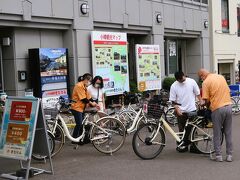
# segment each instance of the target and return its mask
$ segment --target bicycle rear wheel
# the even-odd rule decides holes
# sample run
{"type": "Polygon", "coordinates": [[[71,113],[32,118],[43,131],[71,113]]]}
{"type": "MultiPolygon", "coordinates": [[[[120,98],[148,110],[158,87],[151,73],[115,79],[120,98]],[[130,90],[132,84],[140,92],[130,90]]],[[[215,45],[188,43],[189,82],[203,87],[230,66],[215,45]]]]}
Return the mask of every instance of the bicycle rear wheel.
{"type": "MultiPolygon", "coordinates": [[[[51,155],[52,156],[53,151],[54,153],[55,146],[55,142],[54,137],[52,133],[48,131],[47,133],[48,137],[49,147],[51,155]]],[[[35,160],[40,161],[46,160],[44,159],[49,158],[49,156],[43,155],[36,153],[33,152],[32,154],[32,158],[35,160]]]]}
{"type": "Polygon", "coordinates": [[[93,127],[90,134],[91,134],[91,140],[94,147],[100,152],[107,154],[111,154],[119,150],[123,145],[125,140],[126,132],[124,125],[123,126],[122,122],[115,118],[111,117],[105,117],[101,118],[96,122],[97,126],[93,126],[93,127]],[[103,129],[107,132],[104,132],[102,129],[103,129]],[[99,127],[103,128],[101,129],[99,127]]]}
{"type": "Polygon", "coordinates": [[[161,126],[158,132],[158,126],[157,124],[149,123],[151,124],[146,124],[141,127],[134,133],[132,141],[132,146],[134,151],[136,155],[142,159],[147,160],[152,159],[156,157],[160,154],[163,149],[165,145],[165,134],[161,126]]]}
{"type": "MultiPolygon", "coordinates": [[[[212,126],[211,128],[206,127],[200,128],[195,127],[192,129],[191,136],[191,137],[193,144],[201,153],[206,154],[210,154],[214,152],[213,141],[213,130],[212,126]]],[[[221,139],[221,145],[223,142],[223,134],[222,132],[221,139]]]]}

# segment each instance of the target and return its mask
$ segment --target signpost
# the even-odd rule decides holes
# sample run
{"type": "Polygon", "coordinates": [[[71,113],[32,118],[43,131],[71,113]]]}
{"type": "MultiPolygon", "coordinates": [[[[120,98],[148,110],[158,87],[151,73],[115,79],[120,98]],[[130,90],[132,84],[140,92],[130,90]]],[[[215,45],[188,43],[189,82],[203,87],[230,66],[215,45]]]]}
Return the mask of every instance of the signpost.
{"type": "Polygon", "coordinates": [[[125,91],[129,91],[129,77],[128,62],[127,41],[127,37],[126,33],[111,32],[107,32],[93,31],[91,35],[92,39],[92,58],[93,74],[98,75],[103,77],[104,85],[104,90],[107,96],[122,94],[125,91]]]}
{"type": "MultiPolygon", "coordinates": [[[[42,105],[40,99],[32,97],[26,97],[22,98],[18,97],[8,97],[6,101],[1,130],[0,143],[0,156],[2,157],[20,160],[21,168],[26,170],[26,174],[25,179],[28,179],[29,171],[30,169],[34,169],[37,174],[45,172],[48,173],[53,173],[51,157],[49,146],[45,118],[44,120],[42,105]],[[35,144],[42,144],[42,147],[38,148],[39,153],[49,156],[49,160],[51,168],[51,171],[47,171],[42,169],[34,168],[30,167],[31,162],[31,158],[35,144]],[[26,161],[28,167],[24,168],[22,161],[26,161]],[[34,143],[35,139],[40,139],[40,141],[34,143]],[[35,133],[39,131],[37,130],[41,130],[41,133],[35,133]]],[[[3,174],[0,176],[7,178],[13,179],[17,176],[13,174],[3,174]]]]}
{"type": "Polygon", "coordinates": [[[137,73],[138,89],[141,91],[154,90],[161,89],[161,73],[160,54],[160,50],[159,45],[143,45],[137,44],[136,47],[136,57],[137,69],[137,73]]]}

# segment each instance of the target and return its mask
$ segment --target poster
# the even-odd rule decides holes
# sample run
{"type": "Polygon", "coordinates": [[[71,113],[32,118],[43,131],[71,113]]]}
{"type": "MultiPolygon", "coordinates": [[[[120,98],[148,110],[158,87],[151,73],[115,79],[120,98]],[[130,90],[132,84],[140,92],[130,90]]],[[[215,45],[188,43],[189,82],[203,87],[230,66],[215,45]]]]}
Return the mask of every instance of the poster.
{"type": "Polygon", "coordinates": [[[6,100],[5,109],[1,130],[0,143],[0,156],[5,157],[22,160],[26,160],[30,158],[32,144],[34,136],[35,129],[37,116],[36,117],[39,102],[37,98],[27,98],[23,99],[19,98],[11,98],[11,97],[6,100]]]}
{"type": "Polygon", "coordinates": [[[176,56],[176,42],[174,41],[169,41],[169,56],[176,56]]]}
{"type": "Polygon", "coordinates": [[[93,68],[93,76],[98,75],[103,77],[104,85],[104,91],[107,96],[121,94],[125,91],[129,91],[129,77],[127,49],[127,37],[126,33],[108,32],[104,32],[92,31],[92,46],[93,68]]]}
{"type": "Polygon", "coordinates": [[[160,57],[160,50],[159,45],[143,45],[137,44],[136,47],[136,54],[137,71],[138,89],[141,91],[152,90],[161,89],[161,76],[160,57]]]}
{"type": "Polygon", "coordinates": [[[67,50],[64,48],[57,48],[53,49],[49,48],[40,48],[39,51],[40,70],[41,82],[42,99],[44,108],[54,108],[56,103],[57,103],[59,96],[62,96],[66,98],[68,97],[67,84],[68,69],[67,64],[67,50]]]}

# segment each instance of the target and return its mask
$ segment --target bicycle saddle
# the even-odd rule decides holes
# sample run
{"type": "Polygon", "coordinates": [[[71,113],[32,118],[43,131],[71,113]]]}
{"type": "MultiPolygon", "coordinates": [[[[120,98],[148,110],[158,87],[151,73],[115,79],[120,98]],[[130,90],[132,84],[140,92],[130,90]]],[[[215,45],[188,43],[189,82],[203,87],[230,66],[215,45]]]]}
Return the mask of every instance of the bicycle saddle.
{"type": "Polygon", "coordinates": [[[185,115],[189,118],[193,118],[197,116],[197,112],[195,111],[191,112],[184,112],[183,114],[185,115]]]}

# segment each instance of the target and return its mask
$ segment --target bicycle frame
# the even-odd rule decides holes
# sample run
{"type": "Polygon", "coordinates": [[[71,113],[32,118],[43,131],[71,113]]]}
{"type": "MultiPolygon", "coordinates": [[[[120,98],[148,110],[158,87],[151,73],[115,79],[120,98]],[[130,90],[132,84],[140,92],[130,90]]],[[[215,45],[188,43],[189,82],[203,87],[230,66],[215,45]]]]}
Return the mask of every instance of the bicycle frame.
{"type": "MultiPolygon", "coordinates": [[[[161,127],[161,123],[162,121],[164,128],[165,126],[165,129],[169,131],[172,136],[174,137],[177,142],[181,142],[183,139],[186,132],[185,128],[183,132],[177,132],[177,134],[161,116],[157,131],[158,132],[161,127]],[[181,138],[180,136],[181,134],[181,138]]],[[[185,127],[191,125],[191,126],[195,127],[203,133],[208,136],[210,135],[208,134],[192,122],[189,122],[189,120],[187,120],[185,127]]],[[[199,141],[205,139],[207,139],[207,137],[202,139],[197,139],[193,140],[191,136],[191,142],[194,142],[199,141]]],[[[197,117],[194,122],[195,122],[200,119],[202,118],[197,117]]],[[[156,133],[152,139],[156,139],[155,138],[157,135],[157,133],[156,133]]]]}
{"type": "Polygon", "coordinates": [[[135,131],[136,129],[137,131],[138,124],[143,117],[144,116],[140,117],[141,112],[142,114],[142,109],[141,107],[133,121],[132,125],[130,125],[132,126],[127,129],[127,133],[129,134],[135,131]]]}
{"type": "MultiPolygon", "coordinates": [[[[54,124],[53,132],[55,132],[56,127],[58,123],[58,119],[59,121],[60,119],[61,125],[63,128],[63,130],[68,139],[74,142],[80,142],[80,140],[84,138],[85,134],[85,126],[83,126],[83,130],[82,134],[78,137],[77,138],[73,138],[70,134],[67,126],[64,120],[59,113],[58,115],[57,113],[56,119],[55,126],[54,124]]],[[[89,116],[89,114],[86,114],[86,115],[83,121],[83,125],[87,125],[90,124],[90,125],[98,127],[102,132],[103,132],[107,134],[103,137],[91,139],[92,140],[90,141],[95,140],[103,138],[107,138],[109,135],[109,133],[105,131],[106,130],[102,128],[95,123],[88,120],[89,116]]]]}

